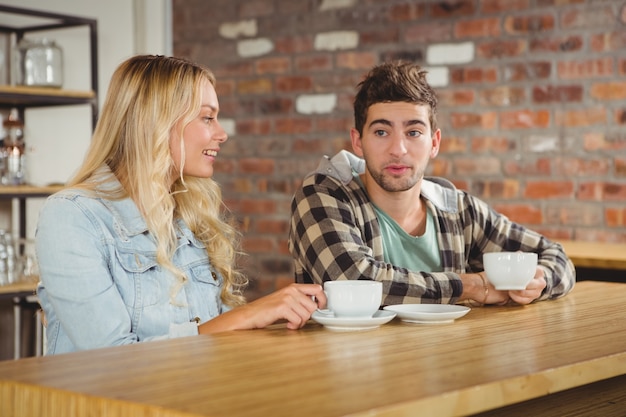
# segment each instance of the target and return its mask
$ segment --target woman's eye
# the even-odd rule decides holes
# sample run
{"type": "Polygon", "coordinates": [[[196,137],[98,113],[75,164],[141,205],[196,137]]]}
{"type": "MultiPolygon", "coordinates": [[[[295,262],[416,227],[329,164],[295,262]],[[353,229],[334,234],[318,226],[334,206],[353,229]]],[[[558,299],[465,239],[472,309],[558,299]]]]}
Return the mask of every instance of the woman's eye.
{"type": "Polygon", "coordinates": [[[210,117],[206,116],[208,117],[203,117],[203,121],[206,123],[210,123],[210,122],[215,119],[212,117],[210,117]]]}

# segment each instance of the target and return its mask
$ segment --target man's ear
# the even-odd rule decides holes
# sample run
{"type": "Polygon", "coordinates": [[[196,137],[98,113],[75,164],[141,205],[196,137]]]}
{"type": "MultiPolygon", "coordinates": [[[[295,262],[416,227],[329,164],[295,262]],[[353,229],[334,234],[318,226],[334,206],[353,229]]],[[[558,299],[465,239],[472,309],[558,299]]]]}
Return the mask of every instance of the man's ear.
{"type": "Polygon", "coordinates": [[[431,159],[435,158],[438,154],[440,149],[441,135],[441,130],[437,129],[433,134],[431,138],[432,142],[432,144],[430,156],[431,159]]]}
{"type": "Polygon", "coordinates": [[[361,136],[357,129],[355,128],[351,128],[350,133],[352,147],[354,154],[358,156],[359,157],[363,157],[362,145],[362,141],[361,136]]]}

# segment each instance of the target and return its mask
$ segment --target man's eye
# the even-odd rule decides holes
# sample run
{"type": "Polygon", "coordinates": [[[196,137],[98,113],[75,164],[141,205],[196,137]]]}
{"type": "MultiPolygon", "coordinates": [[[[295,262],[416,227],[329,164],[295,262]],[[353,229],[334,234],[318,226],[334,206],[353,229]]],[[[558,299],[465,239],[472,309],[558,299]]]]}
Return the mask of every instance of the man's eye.
{"type": "Polygon", "coordinates": [[[374,133],[376,136],[386,136],[387,134],[388,133],[384,130],[375,130],[374,133]]]}
{"type": "Polygon", "coordinates": [[[408,132],[407,136],[412,137],[416,137],[416,138],[421,136],[423,134],[419,131],[417,130],[413,130],[408,132]]]}

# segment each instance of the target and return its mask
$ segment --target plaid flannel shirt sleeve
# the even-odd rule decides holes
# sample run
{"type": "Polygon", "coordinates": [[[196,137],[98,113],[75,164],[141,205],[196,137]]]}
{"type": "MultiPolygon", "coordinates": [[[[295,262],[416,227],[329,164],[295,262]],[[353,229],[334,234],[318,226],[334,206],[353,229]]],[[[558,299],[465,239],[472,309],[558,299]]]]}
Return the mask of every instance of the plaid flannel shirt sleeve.
{"type": "Polygon", "coordinates": [[[296,282],[320,283],[330,280],[353,279],[370,279],[383,282],[384,304],[413,303],[455,303],[462,292],[462,283],[456,272],[419,273],[400,268],[384,262],[381,237],[376,217],[365,194],[353,182],[345,186],[325,175],[314,175],[305,179],[302,187],[296,192],[292,204],[292,216],[289,235],[289,248],[294,258],[296,282]]]}
{"type": "Polygon", "coordinates": [[[558,298],[565,295],[571,291],[575,284],[576,274],[574,266],[559,243],[551,241],[544,236],[524,226],[512,221],[502,214],[497,212],[485,202],[462,191],[458,191],[461,221],[465,226],[465,241],[470,243],[467,253],[468,270],[475,271],[483,271],[482,254],[487,252],[514,251],[536,252],[538,256],[538,265],[544,271],[544,275],[547,285],[539,300],[558,298]]]}

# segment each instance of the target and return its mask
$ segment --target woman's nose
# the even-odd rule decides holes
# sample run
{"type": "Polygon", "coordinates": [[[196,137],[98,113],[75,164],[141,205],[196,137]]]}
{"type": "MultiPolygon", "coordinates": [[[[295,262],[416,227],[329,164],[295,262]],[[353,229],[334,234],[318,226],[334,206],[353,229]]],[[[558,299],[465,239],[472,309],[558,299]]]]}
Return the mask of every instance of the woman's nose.
{"type": "Polygon", "coordinates": [[[228,135],[225,130],[220,123],[216,119],[217,124],[217,128],[214,137],[214,139],[218,141],[223,143],[224,142],[228,139],[228,135]]]}

